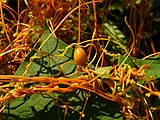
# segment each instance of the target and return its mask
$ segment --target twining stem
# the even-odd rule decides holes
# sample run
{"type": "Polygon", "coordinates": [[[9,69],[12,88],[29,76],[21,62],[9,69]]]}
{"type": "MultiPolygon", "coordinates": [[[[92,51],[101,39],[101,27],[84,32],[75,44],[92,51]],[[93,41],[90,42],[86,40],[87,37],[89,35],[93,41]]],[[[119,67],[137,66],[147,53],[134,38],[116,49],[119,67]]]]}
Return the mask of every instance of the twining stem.
{"type": "MultiPolygon", "coordinates": [[[[97,18],[96,13],[97,15],[96,11],[96,7],[95,0],[93,0],[93,4],[94,16],[94,30],[92,36],[92,40],[91,44],[93,44],[95,36],[96,36],[97,28],[97,18]]],[[[91,54],[92,48],[93,46],[90,46],[88,56],[89,59],[91,54]]]]}
{"type": "Polygon", "coordinates": [[[81,16],[81,0],[79,0],[79,4],[78,13],[78,38],[77,43],[80,43],[80,28],[81,30],[80,26],[81,16]]]}

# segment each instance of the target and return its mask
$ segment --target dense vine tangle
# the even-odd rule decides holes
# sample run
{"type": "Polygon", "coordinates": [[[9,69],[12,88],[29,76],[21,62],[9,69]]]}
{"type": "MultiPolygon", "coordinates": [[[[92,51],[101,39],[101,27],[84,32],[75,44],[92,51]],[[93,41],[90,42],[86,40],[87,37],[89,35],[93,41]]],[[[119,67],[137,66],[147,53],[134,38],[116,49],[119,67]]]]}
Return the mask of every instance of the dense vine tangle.
{"type": "Polygon", "coordinates": [[[41,34],[42,35],[43,28],[43,24],[34,21],[38,18],[36,15],[36,17],[28,13],[29,7],[23,8],[21,10],[20,5],[20,3],[24,1],[17,0],[16,2],[18,5],[17,9],[15,10],[9,6],[8,5],[7,3],[2,3],[5,1],[0,1],[1,16],[0,16],[2,20],[2,36],[7,36],[1,38],[1,43],[4,47],[3,51],[1,51],[0,56],[2,58],[8,59],[3,62],[3,68],[1,68],[1,74],[14,74],[16,71],[16,69],[26,57],[26,56],[30,51],[33,46],[33,44],[37,42],[37,41],[41,34]],[[32,37],[36,34],[38,34],[38,37],[33,40],[32,37]],[[42,29],[38,29],[34,26],[41,26],[42,29]],[[5,13],[6,12],[2,10],[6,10],[9,15],[4,15],[5,13]]]}
{"type": "Polygon", "coordinates": [[[118,70],[115,66],[114,72],[111,73],[110,78],[113,82],[111,82],[114,89],[112,91],[112,95],[115,96],[115,101],[117,101],[121,106],[123,110],[122,111],[125,117],[129,119],[131,117],[135,117],[133,118],[139,119],[139,114],[141,114],[141,111],[143,108],[145,111],[145,115],[148,116],[147,118],[149,119],[149,115],[152,119],[153,117],[152,113],[153,111],[152,106],[150,102],[148,102],[148,98],[149,100],[151,96],[147,96],[148,94],[149,93],[150,93],[160,98],[160,92],[159,92],[154,84],[155,83],[147,80],[153,79],[153,76],[149,76],[145,73],[145,69],[149,69],[150,67],[146,64],[142,65],[138,70],[135,68],[131,68],[131,66],[127,64],[122,66],[118,70]],[[136,108],[137,105],[141,105],[143,106],[136,108]],[[139,82],[143,80],[143,84],[139,84],[142,82],[139,82]],[[132,91],[132,93],[128,92],[131,91],[132,91]],[[136,97],[137,99],[133,98],[136,97]],[[140,112],[138,112],[139,110],[140,112]]]}
{"type": "MultiPolygon", "coordinates": [[[[57,91],[61,93],[63,93],[77,90],[78,89],[83,89],[97,94],[106,99],[118,102],[122,107],[124,115],[124,116],[129,117],[133,114],[133,117],[138,118],[138,116],[134,109],[137,109],[133,106],[139,101],[134,99],[127,91],[132,90],[137,97],[142,100],[141,104],[142,102],[146,103],[141,105],[146,111],[146,116],[150,115],[151,117],[152,115],[151,110],[153,109],[147,107],[151,104],[147,102],[147,98],[141,99],[141,97],[139,94],[147,93],[149,92],[159,97],[159,91],[155,88],[154,83],[151,83],[147,81],[145,77],[149,77],[144,73],[144,69],[149,69],[148,65],[145,65],[141,67],[137,70],[132,68],[128,65],[126,65],[122,64],[119,68],[120,69],[115,68],[113,72],[110,76],[111,81],[107,82],[106,80],[102,80],[98,81],[101,74],[97,75],[94,74],[94,70],[88,69],[84,69],[85,72],[88,73],[86,77],[85,76],[81,76],[77,78],[73,79],[65,78],[59,78],[37,77],[33,77],[29,78],[23,77],[17,76],[19,77],[13,76],[0,76],[0,81],[8,83],[8,84],[0,86],[1,89],[5,96],[1,96],[0,101],[2,102],[5,100],[11,100],[17,97],[23,97],[29,94],[31,94],[48,91],[49,92],[57,91]],[[49,84],[45,85],[36,85],[29,88],[25,88],[24,86],[18,86],[14,83],[19,83],[19,82],[23,83],[23,84],[40,82],[47,83],[49,84]],[[104,90],[102,82],[105,84],[107,84],[112,91],[111,93],[104,90]],[[143,79],[145,83],[144,85],[137,83],[141,80],[139,79],[143,79]],[[65,88],[60,88],[61,84],[69,86],[65,88]],[[11,91],[6,88],[11,88],[12,90],[11,91]],[[95,85],[96,83],[97,81],[97,85],[95,85]],[[139,88],[136,87],[138,86],[139,88]]],[[[94,46],[94,45],[90,43],[92,39],[81,43],[75,43],[68,46],[67,47],[61,55],[56,55],[63,57],[63,56],[69,47],[76,46],[80,48],[83,51],[81,48],[84,47],[90,46],[94,46]],[[85,46],[82,46],[83,43],[89,43],[85,46]]],[[[107,55],[115,55],[113,54],[108,54],[110,53],[106,50],[107,46],[107,44],[103,50],[103,52],[107,55]]],[[[110,40],[101,38],[99,39],[95,39],[93,40],[108,40],[108,43],[113,42],[117,43],[113,40],[110,40]]],[[[34,56],[30,59],[30,63],[32,63],[33,59],[35,59],[39,56],[34,56]]],[[[79,65],[83,65],[86,61],[81,62],[83,63],[81,64],[80,62],[76,62],[77,60],[74,61],[79,65]]],[[[76,52],[74,57],[78,57],[76,52]]],[[[85,52],[82,56],[84,55],[86,58],[86,54],[85,52]]],[[[89,66],[92,62],[92,61],[87,65],[89,66]]],[[[95,49],[97,53],[96,46],[95,48],[95,49]]],[[[128,54],[128,50],[126,53],[128,54]]],[[[93,62],[95,59],[94,57],[93,62]]],[[[44,54],[46,53],[41,53],[44,54]]],[[[96,53],[95,56],[96,58],[96,53]]]]}
{"type": "Polygon", "coordinates": [[[9,83],[1,86],[0,85],[1,90],[4,94],[3,95],[5,96],[1,96],[0,101],[1,103],[5,100],[11,100],[16,98],[17,97],[23,97],[30,94],[33,94],[41,92],[42,93],[46,91],[53,93],[55,91],[62,93],[74,91],[78,89],[81,89],[89,91],[94,93],[106,99],[119,103],[122,108],[123,113],[126,118],[133,117],[138,119],[138,114],[141,114],[137,111],[141,111],[144,107],[145,111],[147,117],[149,112],[149,116],[152,116],[151,110],[152,111],[159,108],[150,107],[148,107],[152,105],[146,100],[151,96],[147,96],[146,92],[147,93],[151,92],[150,93],[158,97],[160,96],[160,92],[156,89],[156,87],[153,82],[149,82],[145,79],[149,77],[145,74],[144,69],[149,69],[149,65],[145,65],[141,66],[137,71],[136,68],[132,68],[128,65],[127,64],[122,66],[118,70],[116,66],[113,70],[113,71],[110,76],[110,80],[108,81],[101,79],[102,80],[98,83],[100,84],[94,85],[96,80],[98,80],[100,75],[93,75],[93,71],[95,70],[89,70],[91,76],[85,75],[87,76],[81,76],[73,79],[67,78],[62,78],[40,77],[30,77],[10,76],[0,75],[0,82],[4,82],[9,83]],[[24,84],[33,83],[47,83],[46,85],[44,84],[38,84],[34,86],[27,88],[25,86],[21,86],[17,87],[16,84],[20,82],[24,84]],[[102,88],[104,83],[105,84],[107,85],[112,92],[109,92],[102,88]],[[136,108],[135,104],[138,105],[142,104],[141,108],[136,108]],[[69,87],[62,88],[58,85],[65,85],[69,87]],[[140,84],[139,82],[140,80],[144,80],[144,84],[140,84]],[[127,91],[133,91],[132,95],[127,91]],[[138,96],[138,99],[135,99],[134,96],[138,96]],[[12,88],[11,90],[7,90],[8,88],[12,88]],[[142,100],[142,96],[143,94],[143,98],[142,100]],[[100,83],[101,81],[103,84],[100,83]]]}

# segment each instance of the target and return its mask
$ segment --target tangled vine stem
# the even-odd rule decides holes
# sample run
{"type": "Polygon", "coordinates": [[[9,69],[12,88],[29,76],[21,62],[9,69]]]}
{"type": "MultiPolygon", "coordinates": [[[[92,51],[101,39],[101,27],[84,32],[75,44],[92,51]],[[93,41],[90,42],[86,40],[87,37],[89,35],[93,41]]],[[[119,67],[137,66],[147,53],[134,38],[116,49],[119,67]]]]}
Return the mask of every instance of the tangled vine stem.
{"type": "Polygon", "coordinates": [[[98,90],[94,90],[93,84],[86,80],[81,77],[73,79],[67,78],[60,78],[42,77],[32,77],[26,78],[28,77],[22,77],[7,75],[0,75],[1,82],[5,82],[10,83],[0,87],[2,89],[0,90],[6,91],[6,95],[8,96],[5,96],[2,98],[0,100],[2,102],[7,99],[12,98],[20,97],[24,95],[37,93],[42,92],[47,92],[45,91],[51,92],[56,91],[62,93],[74,91],[80,88],[81,89],[87,90],[92,92],[96,93],[102,97],[103,97],[110,100],[114,101],[111,94],[103,93],[103,91],[96,89],[98,90]],[[26,88],[22,85],[30,83],[36,83],[39,82],[48,83],[47,85],[43,86],[37,84],[37,85],[33,87],[33,86],[29,88],[26,88]],[[8,93],[10,94],[7,94],[6,88],[11,88],[9,87],[13,87],[15,88],[8,93]],[[66,85],[69,86],[65,88],[61,88],[57,85],[66,85]],[[24,83],[20,85],[22,86],[17,85],[16,83],[24,83]],[[8,97],[9,96],[11,97],[8,97]]]}
{"type": "MultiPolygon", "coordinates": [[[[1,103],[5,100],[12,100],[18,97],[23,97],[27,95],[35,94],[36,93],[55,92],[63,93],[70,92],[74,91],[78,89],[86,90],[90,92],[92,92],[108,100],[110,100],[119,103],[122,108],[123,115],[127,117],[131,116],[135,118],[139,118],[138,114],[140,114],[136,111],[142,110],[142,108],[138,108],[134,105],[138,105],[142,104],[142,106],[145,110],[146,111],[146,115],[152,116],[153,118],[152,112],[155,110],[159,109],[159,108],[152,106],[148,101],[149,98],[150,100],[151,95],[147,94],[149,93],[153,95],[158,97],[160,100],[160,93],[157,89],[153,82],[150,82],[147,80],[154,77],[146,75],[144,71],[145,69],[149,69],[149,65],[145,65],[141,66],[138,70],[136,68],[132,68],[128,65],[127,64],[119,68],[115,67],[111,68],[113,69],[111,74],[109,80],[104,79],[100,78],[100,75],[95,76],[78,76],[80,77],[69,79],[71,78],[65,78],[37,77],[24,77],[20,76],[4,75],[0,75],[0,81],[8,83],[9,84],[1,85],[0,88],[3,93],[3,96],[1,96],[0,101],[1,103]],[[35,83],[35,84],[29,87],[25,87],[25,85],[30,83],[35,83]],[[108,92],[104,86],[105,83],[111,91],[112,92],[108,92]],[[139,83],[142,79],[144,83],[142,84],[139,83]],[[67,87],[60,87],[60,85],[64,85],[67,87]],[[41,83],[46,83],[42,85],[36,82],[41,83]],[[131,95],[129,91],[133,91],[131,95]],[[134,98],[136,95],[137,99],[134,98]]],[[[91,75],[95,72],[93,70],[89,70],[88,72],[93,72],[89,74],[91,75]]]]}

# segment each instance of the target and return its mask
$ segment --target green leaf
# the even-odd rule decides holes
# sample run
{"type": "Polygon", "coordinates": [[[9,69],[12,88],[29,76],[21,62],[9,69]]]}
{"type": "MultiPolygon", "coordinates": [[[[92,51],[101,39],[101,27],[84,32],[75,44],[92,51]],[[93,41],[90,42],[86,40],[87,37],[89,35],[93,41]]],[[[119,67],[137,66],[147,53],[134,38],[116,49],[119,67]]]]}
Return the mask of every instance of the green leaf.
{"type": "Polygon", "coordinates": [[[95,94],[92,94],[90,97],[85,110],[86,111],[85,114],[85,119],[88,120],[123,120],[123,117],[121,111],[120,113],[120,108],[118,104],[118,103],[113,102],[102,98],[98,96],[95,96],[95,94]]]}
{"type": "Polygon", "coordinates": [[[109,78],[110,72],[110,68],[111,70],[112,66],[106,66],[108,67],[103,67],[95,69],[95,73],[98,75],[100,75],[100,77],[107,78],[109,78]]]}
{"type": "Polygon", "coordinates": [[[136,62],[138,61],[136,61],[137,59],[132,57],[132,60],[130,57],[126,58],[126,56],[119,55],[118,60],[118,66],[120,66],[122,64],[128,64],[132,67],[136,67],[135,68],[137,67],[135,63],[136,62]],[[134,62],[133,63],[133,61],[134,61],[134,62]]]}
{"type": "Polygon", "coordinates": [[[154,78],[149,80],[154,80],[160,78],[160,70],[159,72],[160,64],[160,57],[159,55],[149,59],[145,60],[139,59],[135,59],[137,58],[132,57],[132,60],[129,56],[126,60],[126,56],[124,56],[120,55],[118,59],[118,64],[119,66],[123,63],[122,62],[126,63],[124,64],[128,64],[132,67],[138,68],[136,67],[141,66],[143,65],[146,64],[149,66],[150,66],[150,68],[145,70],[146,74],[150,76],[154,76],[154,78]]]}
{"type": "Polygon", "coordinates": [[[64,42],[52,36],[48,39],[40,50],[42,51],[39,51],[37,50],[42,44],[50,34],[50,33],[49,29],[46,29],[42,37],[39,42],[36,46],[29,54],[16,72],[15,75],[23,75],[26,71],[26,76],[53,76],[61,72],[60,76],[64,76],[65,74],[69,74],[75,71],[76,65],[74,64],[69,64],[71,63],[63,64],[66,62],[73,62],[72,56],[73,52],[73,48],[69,48],[67,51],[67,52],[64,57],[57,56],[55,55],[59,55],[63,52],[60,52],[60,50],[64,50],[67,46],[64,42]],[[31,63],[31,56],[33,59],[33,56],[37,56],[36,57],[31,63]],[[28,67],[26,66],[31,65],[28,67]]]}
{"type": "Polygon", "coordinates": [[[35,120],[50,119],[54,117],[56,117],[58,118],[58,111],[56,110],[54,110],[54,113],[52,113],[51,109],[56,109],[54,108],[53,107],[54,104],[51,98],[45,97],[40,94],[33,94],[35,95],[28,96],[24,98],[17,98],[12,101],[9,105],[9,106],[4,109],[4,115],[6,120],[15,120],[22,119],[35,120]]]}
{"type": "Polygon", "coordinates": [[[104,32],[110,36],[112,37],[110,38],[115,38],[115,37],[122,40],[123,39],[125,39],[125,35],[119,30],[119,28],[111,21],[104,23],[104,25],[107,29],[104,28],[104,32]]]}

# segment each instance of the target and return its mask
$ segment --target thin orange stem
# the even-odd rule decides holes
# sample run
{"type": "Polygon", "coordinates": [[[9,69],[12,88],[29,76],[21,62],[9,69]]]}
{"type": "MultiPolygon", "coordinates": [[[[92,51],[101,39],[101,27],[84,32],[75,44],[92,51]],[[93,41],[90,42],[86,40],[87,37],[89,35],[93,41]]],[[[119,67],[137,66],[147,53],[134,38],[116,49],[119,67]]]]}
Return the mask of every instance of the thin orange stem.
{"type": "Polygon", "coordinates": [[[81,0],[79,0],[79,4],[78,13],[78,38],[77,43],[80,43],[80,30],[81,32],[80,28],[81,30],[80,26],[81,14],[81,0]]]}
{"type": "MultiPolygon", "coordinates": [[[[92,35],[92,39],[91,44],[93,44],[94,40],[93,39],[95,38],[97,30],[97,20],[96,11],[96,7],[95,0],[93,0],[93,4],[94,16],[94,31],[92,35]]],[[[92,46],[90,46],[88,55],[88,59],[89,59],[91,54],[92,48],[92,46]]]]}

